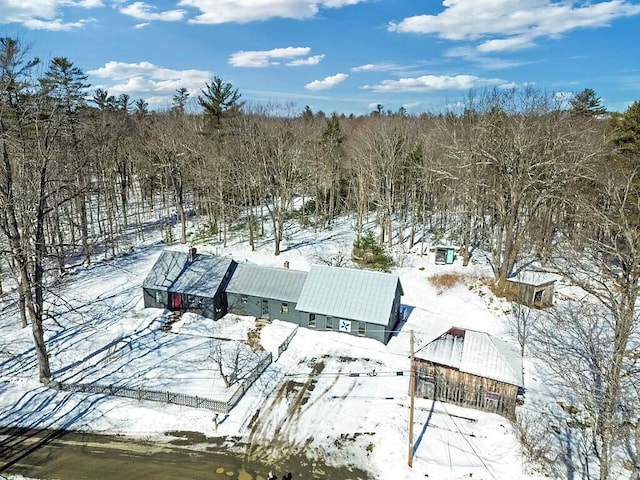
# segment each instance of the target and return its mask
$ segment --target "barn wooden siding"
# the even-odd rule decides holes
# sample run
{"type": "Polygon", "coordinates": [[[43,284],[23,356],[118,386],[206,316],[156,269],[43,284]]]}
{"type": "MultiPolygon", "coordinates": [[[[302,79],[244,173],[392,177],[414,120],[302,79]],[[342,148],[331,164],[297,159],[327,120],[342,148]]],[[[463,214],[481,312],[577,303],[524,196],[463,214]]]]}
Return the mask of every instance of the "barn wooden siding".
{"type": "Polygon", "coordinates": [[[554,288],[554,282],[550,282],[543,284],[537,285],[514,281],[507,281],[507,291],[508,297],[513,299],[519,303],[532,308],[545,308],[553,306],[554,288]]]}
{"type": "Polygon", "coordinates": [[[515,408],[517,403],[518,387],[510,384],[462,372],[457,369],[422,360],[414,360],[414,367],[416,376],[415,393],[418,397],[427,398],[481,410],[502,415],[515,421],[515,408]]]}

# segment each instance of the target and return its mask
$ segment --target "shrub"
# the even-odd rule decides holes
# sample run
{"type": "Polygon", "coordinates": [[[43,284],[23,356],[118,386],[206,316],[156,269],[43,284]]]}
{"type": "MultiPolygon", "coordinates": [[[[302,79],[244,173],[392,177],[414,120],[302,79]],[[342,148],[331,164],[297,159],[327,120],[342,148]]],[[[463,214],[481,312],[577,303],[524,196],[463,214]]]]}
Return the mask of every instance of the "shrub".
{"type": "Polygon", "coordinates": [[[357,238],[354,243],[352,253],[352,260],[360,267],[386,271],[390,269],[394,264],[393,260],[378,243],[374,237],[371,231],[357,238]]]}
{"type": "Polygon", "coordinates": [[[203,223],[205,224],[200,225],[195,233],[192,241],[195,243],[206,243],[216,239],[218,232],[217,224],[203,223]]]}
{"type": "Polygon", "coordinates": [[[464,275],[457,273],[439,273],[441,274],[436,274],[429,277],[430,282],[437,290],[439,294],[463,282],[464,275]]]}

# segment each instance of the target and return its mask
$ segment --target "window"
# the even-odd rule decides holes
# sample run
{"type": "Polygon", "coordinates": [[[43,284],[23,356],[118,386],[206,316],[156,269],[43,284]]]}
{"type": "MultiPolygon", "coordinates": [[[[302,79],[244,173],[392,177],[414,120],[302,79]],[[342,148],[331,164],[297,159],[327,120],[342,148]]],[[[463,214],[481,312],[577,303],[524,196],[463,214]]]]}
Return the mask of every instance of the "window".
{"type": "Polygon", "coordinates": [[[542,302],[543,294],[543,290],[538,290],[534,292],[534,303],[536,303],[537,304],[542,302]]]}
{"type": "Polygon", "coordinates": [[[327,330],[331,330],[334,329],[334,319],[331,317],[327,317],[326,320],[325,327],[327,330]]]}
{"type": "Polygon", "coordinates": [[[242,304],[246,304],[248,301],[248,297],[246,295],[242,295],[240,300],[242,304]]]}
{"type": "Polygon", "coordinates": [[[288,313],[289,311],[288,303],[282,303],[281,306],[281,313],[288,313]]]}
{"type": "Polygon", "coordinates": [[[358,322],[357,335],[360,336],[366,336],[366,323],[362,322],[358,322]]]}
{"type": "Polygon", "coordinates": [[[493,392],[486,392],[485,395],[485,408],[488,409],[494,410],[498,410],[500,399],[501,401],[501,396],[499,393],[493,392]]]}
{"type": "Polygon", "coordinates": [[[308,327],[311,328],[316,328],[316,318],[315,314],[311,313],[310,315],[309,313],[308,327]]]}
{"type": "Polygon", "coordinates": [[[428,375],[418,375],[418,382],[416,382],[416,391],[421,391],[421,394],[425,396],[425,398],[429,398],[433,399],[436,395],[436,381],[435,377],[428,375]]]}

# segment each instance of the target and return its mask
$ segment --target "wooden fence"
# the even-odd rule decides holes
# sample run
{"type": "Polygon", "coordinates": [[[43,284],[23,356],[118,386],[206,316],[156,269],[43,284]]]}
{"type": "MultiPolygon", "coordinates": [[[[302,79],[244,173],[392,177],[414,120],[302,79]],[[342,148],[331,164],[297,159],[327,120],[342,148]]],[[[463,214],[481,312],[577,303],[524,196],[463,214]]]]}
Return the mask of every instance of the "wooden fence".
{"type": "MultiPolygon", "coordinates": [[[[239,401],[250,387],[262,374],[273,361],[272,353],[267,353],[240,383],[238,387],[228,400],[224,401],[161,390],[152,390],[113,385],[52,382],[50,386],[61,391],[108,395],[134,399],[160,402],[210,410],[222,414],[227,414],[239,401]]],[[[286,350],[297,332],[297,327],[278,348],[278,356],[286,350]]],[[[122,338],[118,338],[103,348],[108,352],[105,359],[110,360],[113,355],[112,349],[122,338]]]]}
{"type": "Polygon", "coordinates": [[[52,382],[51,386],[61,391],[108,395],[134,399],[160,402],[178,405],[211,410],[218,413],[226,414],[234,407],[248,389],[272,362],[272,356],[269,352],[243,380],[229,399],[224,401],[161,390],[150,390],[142,388],[134,388],[123,386],[113,385],[52,382]]]}
{"type": "Polygon", "coordinates": [[[297,325],[285,340],[278,348],[278,359],[282,353],[287,350],[289,345],[297,333],[298,329],[297,325]]]}

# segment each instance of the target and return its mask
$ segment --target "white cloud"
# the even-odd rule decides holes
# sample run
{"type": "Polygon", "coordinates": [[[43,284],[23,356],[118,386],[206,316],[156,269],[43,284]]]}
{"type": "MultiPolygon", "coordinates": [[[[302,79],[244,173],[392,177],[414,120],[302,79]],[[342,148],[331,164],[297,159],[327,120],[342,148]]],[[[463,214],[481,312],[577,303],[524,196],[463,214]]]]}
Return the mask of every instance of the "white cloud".
{"type": "Polygon", "coordinates": [[[169,105],[176,90],[183,87],[187,89],[192,97],[199,95],[201,90],[212,77],[211,72],[200,70],[175,70],[159,67],[149,62],[129,63],[110,61],[100,68],[86,72],[90,76],[101,80],[101,85],[93,85],[93,89],[102,88],[108,91],[110,95],[118,96],[123,93],[129,94],[133,98],[144,98],[151,107],[165,106],[169,105]]]}
{"type": "Polygon", "coordinates": [[[320,54],[301,59],[297,59],[286,63],[287,66],[302,66],[315,65],[319,63],[323,59],[325,55],[324,54],[320,54]]]}
{"type": "Polygon", "coordinates": [[[284,48],[278,48],[266,51],[239,51],[232,54],[227,62],[236,67],[261,68],[280,64],[279,60],[293,59],[286,63],[287,66],[311,65],[318,63],[325,55],[317,55],[303,59],[295,58],[305,56],[309,54],[311,50],[309,47],[286,47],[284,48]]]}
{"type": "Polygon", "coordinates": [[[137,24],[133,27],[136,29],[140,29],[148,26],[151,24],[148,22],[145,22],[137,24]]]}
{"type": "Polygon", "coordinates": [[[421,102],[412,102],[410,103],[406,103],[402,105],[405,109],[409,110],[419,106],[421,102]]]}
{"type": "Polygon", "coordinates": [[[305,85],[305,88],[311,90],[323,90],[331,88],[347,79],[349,75],[342,73],[338,73],[338,74],[324,78],[323,80],[317,80],[305,85]]]}
{"type": "Polygon", "coordinates": [[[626,0],[612,0],[595,3],[572,0],[560,2],[552,0],[493,0],[489,1],[467,0],[443,0],[444,11],[436,15],[420,15],[406,18],[398,23],[393,22],[388,25],[388,30],[403,33],[434,34],[443,39],[459,41],[476,41],[486,39],[479,47],[484,52],[507,51],[529,47],[535,45],[535,39],[544,37],[555,38],[575,29],[586,28],[606,27],[615,19],[640,14],[640,5],[633,4],[626,0]]]}
{"type": "Polygon", "coordinates": [[[398,80],[385,80],[377,85],[366,85],[361,88],[381,93],[414,92],[425,92],[447,90],[468,90],[472,88],[488,86],[498,86],[507,82],[503,81],[505,80],[484,78],[471,75],[439,76],[433,75],[428,75],[415,78],[402,78],[398,80]]]}
{"type": "Polygon", "coordinates": [[[100,0],[79,0],[74,2],[75,1],[60,2],[66,5],[75,6],[83,8],[94,8],[103,7],[104,3],[100,0]]]}
{"type": "Polygon", "coordinates": [[[368,0],[179,0],[178,6],[195,8],[201,12],[198,16],[189,21],[193,23],[216,24],[235,22],[242,23],[264,20],[277,17],[299,19],[314,17],[321,8],[338,8],[359,3],[368,0]]]}
{"type": "Polygon", "coordinates": [[[27,19],[22,22],[23,26],[31,30],[63,31],[66,31],[84,27],[88,23],[95,21],[94,19],[86,19],[75,22],[63,22],[59,20],[51,20],[49,21],[37,19],[27,19]]]}
{"type": "Polygon", "coordinates": [[[380,72],[390,72],[404,70],[407,68],[405,67],[389,63],[380,63],[378,64],[367,64],[356,67],[351,68],[351,72],[373,72],[371,71],[380,72]]]}
{"type": "Polygon", "coordinates": [[[528,35],[522,35],[501,39],[494,39],[486,41],[478,45],[477,49],[479,52],[486,53],[504,51],[513,51],[531,47],[535,45],[532,37],[528,35]]]}
{"type": "Polygon", "coordinates": [[[479,53],[476,49],[466,46],[464,47],[458,47],[447,50],[444,55],[447,57],[456,58],[463,58],[468,61],[473,62],[488,70],[495,70],[515,68],[516,67],[533,63],[532,61],[511,60],[503,58],[488,56],[479,53]]]}
{"type": "Polygon", "coordinates": [[[157,12],[157,7],[148,4],[143,2],[135,2],[131,4],[120,8],[119,11],[123,14],[142,20],[149,21],[179,21],[183,19],[186,14],[185,10],[180,9],[157,12]]]}
{"type": "Polygon", "coordinates": [[[89,9],[104,7],[102,0],[4,0],[0,0],[0,24],[18,23],[29,29],[59,31],[80,28],[95,20],[90,18],[75,20],[73,22],[65,21],[63,15],[64,11],[72,8],[89,9]]]}

